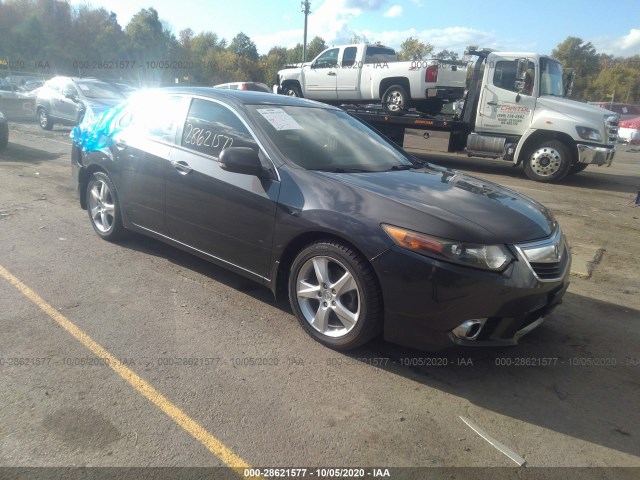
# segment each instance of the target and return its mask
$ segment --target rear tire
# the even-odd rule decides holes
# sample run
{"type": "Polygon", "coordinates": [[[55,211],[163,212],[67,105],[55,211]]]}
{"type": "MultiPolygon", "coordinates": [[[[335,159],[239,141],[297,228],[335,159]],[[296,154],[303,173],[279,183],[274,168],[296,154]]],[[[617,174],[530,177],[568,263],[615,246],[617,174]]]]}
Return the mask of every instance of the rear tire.
{"type": "Polygon", "coordinates": [[[382,328],[383,311],[382,306],[382,297],[375,273],[364,257],[353,249],[339,242],[326,240],[310,244],[299,253],[291,266],[289,278],[289,295],[292,308],[300,324],[312,338],[330,348],[337,350],[349,350],[359,347],[379,334],[382,328]]]}
{"type": "Polygon", "coordinates": [[[543,139],[528,150],[525,160],[525,173],[531,179],[539,182],[548,183],[558,182],[568,174],[571,167],[571,157],[567,148],[563,143],[557,140],[549,139],[543,139]]]}
{"type": "Polygon", "coordinates": [[[385,92],[382,97],[382,105],[384,110],[391,114],[402,114],[408,110],[410,102],[410,98],[405,88],[399,85],[391,85],[385,92]]]}

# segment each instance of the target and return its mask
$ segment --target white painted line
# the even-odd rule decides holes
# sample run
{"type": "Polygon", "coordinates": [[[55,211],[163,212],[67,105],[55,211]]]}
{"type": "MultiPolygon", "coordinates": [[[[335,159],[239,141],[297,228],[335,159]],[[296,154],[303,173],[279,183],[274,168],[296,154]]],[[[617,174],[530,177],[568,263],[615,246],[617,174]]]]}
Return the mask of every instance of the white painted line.
{"type": "Polygon", "coordinates": [[[57,143],[63,144],[69,146],[72,144],[69,142],[63,142],[52,139],[47,139],[50,141],[57,143]]]}
{"type": "Polygon", "coordinates": [[[521,457],[516,453],[498,441],[491,437],[479,427],[466,418],[459,416],[460,419],[479,435],[494,447],[510,458],[512,460],[521,467],[526,463],[526,460],[521,457]]]}

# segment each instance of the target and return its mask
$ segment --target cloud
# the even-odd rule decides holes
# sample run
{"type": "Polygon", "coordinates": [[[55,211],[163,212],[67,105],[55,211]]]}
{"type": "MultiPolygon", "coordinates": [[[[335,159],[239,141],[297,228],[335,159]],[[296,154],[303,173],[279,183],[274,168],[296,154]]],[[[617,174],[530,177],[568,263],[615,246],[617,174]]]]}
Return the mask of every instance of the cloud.
{"type": "Polygon", "coordinates": [[[387,0],[347,0],[346,3],[347,8],[355,8],[366,11],[376,11],[381,9],[387,2],[387,0]]]}
{"type": "Polygon", "coordinates": [[[398,17],[402,15],[403,10],[402,6],[398,5],[394,5],[387,10],[388,11],[384,13],[384,17],[395,18],[393,17],[398,17]]]}
{"type": "Polygon", "coordinates": [[[591,41],[599,53],[604,53],[616,56],[626,57],[636,55],[640,52],[640,29],[630,29],[629,33],[621,37],[598,37],[592,40],[591,41]]]}

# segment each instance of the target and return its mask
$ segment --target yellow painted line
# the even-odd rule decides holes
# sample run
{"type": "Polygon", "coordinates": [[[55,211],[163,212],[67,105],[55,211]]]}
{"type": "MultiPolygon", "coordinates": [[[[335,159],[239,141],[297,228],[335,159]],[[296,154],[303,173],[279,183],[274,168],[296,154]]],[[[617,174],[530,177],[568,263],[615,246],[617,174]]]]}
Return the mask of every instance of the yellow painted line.
{"type": "Polygon", "coordinates": [[[201,426],[186,413],[125,365],[82,330],[46,302],[25,284],[0,265],[0,276],[17,289],[70,334],[98,357],[106,360],[112,369],[135,389],[154,404],[181,427],[189,433],[227,466],[232,468],[244,479],[243,471],[246,468],[251,468],[247,463],[219,440],[201,426]]]}

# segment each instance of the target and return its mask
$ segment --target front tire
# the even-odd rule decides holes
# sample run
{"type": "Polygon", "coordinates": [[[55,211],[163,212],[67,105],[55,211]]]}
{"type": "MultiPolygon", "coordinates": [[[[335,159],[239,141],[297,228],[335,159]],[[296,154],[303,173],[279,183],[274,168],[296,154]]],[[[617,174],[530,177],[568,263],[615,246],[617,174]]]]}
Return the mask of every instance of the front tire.
{"type": "Polygon", "coordinates": [[[301,88],[296,85],[289,85],[283,88],[283,95],[288,96],[302,98],[302,93],[300,89],[301,88]]]}
{"type": "Polygon", "coordinates": [[[86,191],[86,202],[88,214],[95,232],[103,239],[109,241],[114,241],[124,237],[124,228],[122,222],[119,202],[115,189],[111,180],[108,175],[102,172],[95,172],[88,183],[86,191]]]}
{"type": "Polygon", "coordinates": [[[51,130],[53,127],[53,122],[49,116],[46,110],[46,109],[42,107],[38,109],[38,122],[42,129],[47,130],[51,130]]]}
{"type": "Polygon", "coordinates": [[[380,333],[382,324],[382,297],[375,273],[364,257],[353,249],[339,242],[329,241],[320,241],[309,245],[300,252],[293,262],[289,277],[289,295],[292,308],[300,324],[311,337],[324,345],[336,350],[351,350],[364,344],[380,333]]]}
{"type": "Polygon", "coordinates": [[[571,167],[571,157],[566,146],[561,141],[547,139],[539,142],[529,149],[525,161],[525,173],[531,179],[539,182],[548,183],[558,182],[568,174],[571,167]]]}
{"type": "Polygon", "coordinates": [[[584,163],[577,163],[571,166],[568,175],[573,175],[581,172],[585,170],[589,165],[590,164],[584,163]]]}
{"type": "Polygon", "coordinates": [[[382,97],[382,101],[383,109],[392,114],[401,114],[408,110],[410,101],[410,98],[405,88],[399,85],[391,85],[385,92],[382,97]]]}

